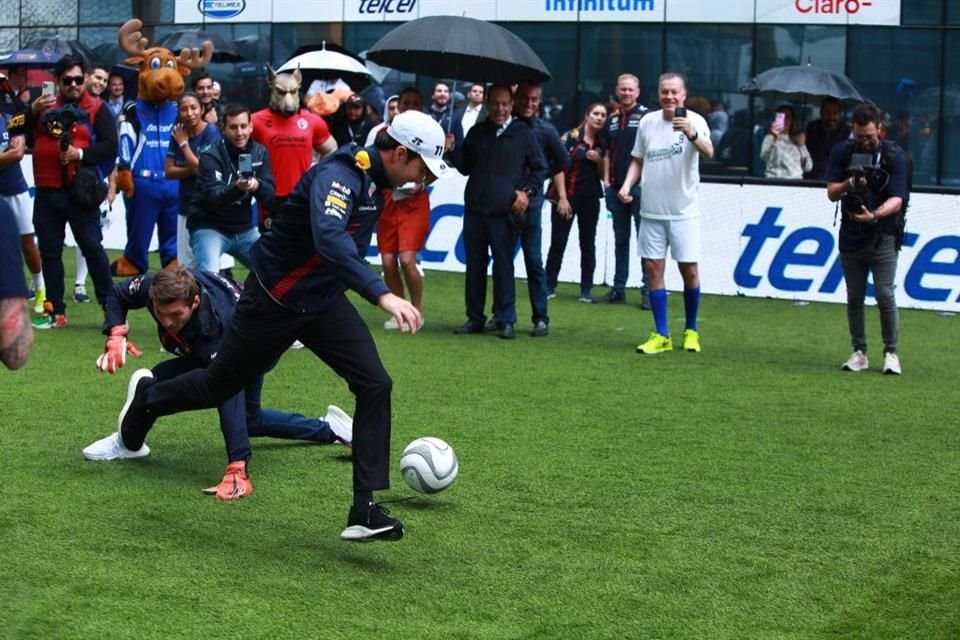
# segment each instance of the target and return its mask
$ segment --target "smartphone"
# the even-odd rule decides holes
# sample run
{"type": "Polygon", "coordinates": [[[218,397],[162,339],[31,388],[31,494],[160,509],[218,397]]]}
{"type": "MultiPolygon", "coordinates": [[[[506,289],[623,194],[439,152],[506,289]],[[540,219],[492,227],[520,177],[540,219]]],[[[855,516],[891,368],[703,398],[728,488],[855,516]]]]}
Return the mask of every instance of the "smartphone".
{"type": "Polygon", "coordinates": [[[778,112],[775,117],[775,123],[778,129],[783,132],[785,127],[786,113],[778,112]]]}
{"type": "Polygon", "coordinates": [[[241,178],[249,178],[253,176],[253,167],[251,154],[245,153],[241,153],[238,157],[238,171],[241,178]]]}
{"type": "Polygon", "coordinates": [[[687,109],[684,107],[680,106],[675,109],[675,117],[681,117],[685,118],[687,115],[687,109]]]}
{"type": "Polygon", "coordinates": [[[51,96],[55,95],[55,83],[51,81],[44,81],[42,84],[42,96],[51,96]]]}

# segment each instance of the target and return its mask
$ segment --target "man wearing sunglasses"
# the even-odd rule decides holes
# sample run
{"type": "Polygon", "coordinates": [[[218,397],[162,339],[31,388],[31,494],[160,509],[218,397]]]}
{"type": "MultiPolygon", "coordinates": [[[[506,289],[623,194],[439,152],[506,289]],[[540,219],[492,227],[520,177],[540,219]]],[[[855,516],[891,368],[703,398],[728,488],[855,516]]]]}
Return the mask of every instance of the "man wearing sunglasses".
{"type": "Polygon", "coordinates": [[[44,302],[45,316],[35,321],[34,326],[42,329],[67,327],[64,297],[64,270],[62,258],[65,227],[69,223],[75,239],[87,262],[98,302],[104,303],[113,285],[107,257],[102,245],[99,205],[80,200],[85,195],[73,187],[81,168],[84,175],[103,179],[113,168],[117,151],[117,134],[113,116],[100,100],[91,96],[85,89],[86,75],[82,58],[67,54],[53,68],[59,95],[44,94],[35,100],[27,112],[27,129],[33,131],[33,166],[36,189],[34,205],[34,222],[47,289],[47,298],[44,302]]]}

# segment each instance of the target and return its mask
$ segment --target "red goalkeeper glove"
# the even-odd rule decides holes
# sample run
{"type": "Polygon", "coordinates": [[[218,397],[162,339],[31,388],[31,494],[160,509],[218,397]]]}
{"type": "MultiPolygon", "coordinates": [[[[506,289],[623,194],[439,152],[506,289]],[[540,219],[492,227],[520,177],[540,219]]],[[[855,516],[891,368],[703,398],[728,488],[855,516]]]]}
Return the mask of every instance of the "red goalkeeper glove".
{"type": "Polygon", "coordinates": [[[102,371],[112,374],[124,366],[127,352],[136,357],[142,356],[142,352],[131,342],[127,341],[128,325],[118,325],[110,328],[110,334],[107,339],[104,351],[97,359],[97,367],[102,371]]]}

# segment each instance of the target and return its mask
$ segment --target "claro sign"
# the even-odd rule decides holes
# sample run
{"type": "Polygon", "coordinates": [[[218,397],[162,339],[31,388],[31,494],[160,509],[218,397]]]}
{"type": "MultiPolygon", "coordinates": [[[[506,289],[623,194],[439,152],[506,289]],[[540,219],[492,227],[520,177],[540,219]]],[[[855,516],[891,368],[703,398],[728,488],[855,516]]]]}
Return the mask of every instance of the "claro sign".
{"type": "Polygon", "coordinates": [[[794,4],[797,11],[802,14],[842,14],[855,15],[863,9],[872,6],[873,3],[869,0],[794,0],[794,4]]]}
{"type": "Polygon", "coordinates": [[[756,0],[756,22],[763,23],[840,24],[898,25],[900,20],[900,0],[756,0]]]}

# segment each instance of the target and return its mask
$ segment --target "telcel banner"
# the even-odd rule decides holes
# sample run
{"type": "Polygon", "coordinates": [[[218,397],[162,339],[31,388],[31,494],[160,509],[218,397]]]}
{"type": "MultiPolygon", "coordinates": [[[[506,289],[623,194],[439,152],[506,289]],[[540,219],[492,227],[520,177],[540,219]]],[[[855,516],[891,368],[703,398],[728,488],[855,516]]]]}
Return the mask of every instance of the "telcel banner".
{"type": "MultiPolygon", "coordinates": [[[[837,229],[834,224],[834,204],[827,201],[826,188],[702,183],[700,187],[703,252],[700,268],[703,293],[845,303],[846,291],[837,252],[837,229]]],[[[903,307],[960,312],[960,195],[912,194],[905,243],[900,255],[896,281],[898,304],[903,307]]],[[[463,237],[463,195],[466,178],[455,172],[439,181],[431,188],[431,225],[421,262],[425,268],[458,272],[466,270],[463,237]]],[[[615,266],[612,224],[602,203],[596,240],[597,258],[595,284],[611,283],[615,266]]],[[[103,230],[105,248],[122,250],[126,242],[125,212],[122,197],[117,198],[109,215],[110,225],[103,230]]],[[[579,245],[577,224],[573,225],[559,277],[562,282],[579,282],[579,245]]],[[[640,262],[633,237],[628,287],[641,286],[640,262]]],[[[683,285],[674,262],[667,260],[666,288],[679,292],[683,285]]],[[[550,203],[542,209],[544,261],[550,246],[550,203]]],[[[518,247],[515,260],[516,277],[525,278],[525,267],[518,247]]],[[[28,157],[22,164],[28,183],[32,183],[32,164],[28,157]]],[[[367,259],[372,263],[379,263],[375,236],[367,259]]],[[[68,228],[67,244],[74,244],[68,228]]],[[[158,247],[155,236],[150,249],[158,247]]]]}
{"type": "MultiPolygon", "coordinates": [[[[837,229],[834,225],[835,205],[827,200],[825,187],[794,187],[703,183],[700,187],[703,254],[700,266],[702,291],[708,293],[844,303],[847,298],[837,251],[837,229]]],[[[907,221],[907,235],[900,257],[896,282],[898,304],[904,307],[960,312],[960,195],[912,194],[907,221]]],[[[463,272],[465,265],[462,231],[464,177],[458,175],[438,181],[431,192],[432,224],[422,256],[425,268],[463,272]]],[[[597,257],[596,284],[613,282],[614,254],[612,224],[601,204],[601,220],[596,237],[597,257]]],[[[575,224],[567,245],[560,276],[562,282],[579,282],[579,241],[575,224]]],[[[629,287],[640,287],[641,273],[635,237],[632,242],[629,287]]],[[[678,291],[683,287],[675,263],[668,260],[666,279],[668,289],[678,291]]],[[[550,244],[550,204],[543,207],[543,254],[545,260],[550,244]]],[[[522,255],[518,251],[515,261],[516,277],[526,277],[522,255]]],[[[370,261],[378,261],[374,247],[370,249],[370,261]]]]}

